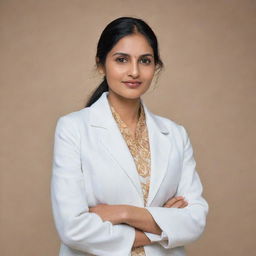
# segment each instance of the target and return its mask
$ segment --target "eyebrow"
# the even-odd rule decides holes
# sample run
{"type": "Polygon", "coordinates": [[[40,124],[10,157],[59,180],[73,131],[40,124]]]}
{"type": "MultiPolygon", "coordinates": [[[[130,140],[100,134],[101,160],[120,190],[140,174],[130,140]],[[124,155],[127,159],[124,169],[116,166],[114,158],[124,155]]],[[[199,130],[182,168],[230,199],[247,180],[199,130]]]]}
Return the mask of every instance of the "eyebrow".
{"type": "MultiPolygon", "coordinates": [[[[121,52],[117,52],[115,53],[111,56],[120,55],[121,55],[129,57],[130,55],[126,53],[121,52]]],[[[140,55],[140,57],[144,57],[149,56],[153,57],[153,55],[149,53],[144,54],[140,55]]]]}

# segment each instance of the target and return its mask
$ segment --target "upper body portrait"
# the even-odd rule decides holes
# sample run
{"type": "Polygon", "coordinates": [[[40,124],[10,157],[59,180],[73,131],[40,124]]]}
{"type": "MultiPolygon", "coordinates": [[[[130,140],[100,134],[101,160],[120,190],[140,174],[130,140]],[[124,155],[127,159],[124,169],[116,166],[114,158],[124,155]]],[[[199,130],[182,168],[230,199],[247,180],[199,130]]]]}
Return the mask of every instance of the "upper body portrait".
{"type": "Polygon", "coordinates": [[[149,90],[152,80],[163,67],[159,54],[157,38],[152,30],[143,20],[129,17],[121,17],[108,24],[102,33],[97,46],[96,63],[98,70],[104,77],[102,82],[89,99],[85,108],[59,117],[55,131],[51,187],[51,195],[54,220],[61,241],[60,256],[87,256],[91,255],[108,256],[159,256],[164,255],[185,256],[185,246],[199,238],[204,231],[208,209],[208,204],[202,195],[203,189],[196,167],[192,146],[186,128],[167,118],[151,113],[141,96],[149,90]]]}

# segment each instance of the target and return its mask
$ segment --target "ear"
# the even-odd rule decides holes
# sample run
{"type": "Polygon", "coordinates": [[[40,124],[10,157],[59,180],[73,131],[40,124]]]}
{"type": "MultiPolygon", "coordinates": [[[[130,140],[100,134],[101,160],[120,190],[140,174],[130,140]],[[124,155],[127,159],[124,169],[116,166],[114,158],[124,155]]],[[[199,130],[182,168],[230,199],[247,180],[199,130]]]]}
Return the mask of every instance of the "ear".
{"type": "Polygon", "coordinates": [[[95,58],[95,59],[98,72],[103,75],[105,74],[105,68],[104,67],[100,62],[98,57],[95,58]]]}
{"type": "Polygon", "coordinates": [[[155,74],[156,74],[160,73],[161,69],[161,66],[158,64],[156,64],[155,67],[155,74]]]}
{"type": "Polygon", "coordinates": [[[101,65],[97,67],[98,72],[102,75],[105,75],[105,70],[103,66],[101,65]]]}

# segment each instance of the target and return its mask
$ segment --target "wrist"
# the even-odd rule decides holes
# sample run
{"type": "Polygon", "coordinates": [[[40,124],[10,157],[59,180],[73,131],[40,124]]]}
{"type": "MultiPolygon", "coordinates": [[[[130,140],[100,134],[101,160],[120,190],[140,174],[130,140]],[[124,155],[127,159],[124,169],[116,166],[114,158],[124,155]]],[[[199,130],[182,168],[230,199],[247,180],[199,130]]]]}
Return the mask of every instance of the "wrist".
{"type": "Polygon", "coordinates": [[[143,246],[152,244],[151,240],[149,239],[143,231],[136,229],[135,230],[135,239],[133,247],[134,247],[134,248],[143,246]]]}
{"type": "Polygon", "coordinates": [[[123,205],[123,207],[121,215],[121,219],[122,223],[130,224],[129,223],[129,219],[131,214],[131,210],[132,206],[128,205],[123,205]]]}

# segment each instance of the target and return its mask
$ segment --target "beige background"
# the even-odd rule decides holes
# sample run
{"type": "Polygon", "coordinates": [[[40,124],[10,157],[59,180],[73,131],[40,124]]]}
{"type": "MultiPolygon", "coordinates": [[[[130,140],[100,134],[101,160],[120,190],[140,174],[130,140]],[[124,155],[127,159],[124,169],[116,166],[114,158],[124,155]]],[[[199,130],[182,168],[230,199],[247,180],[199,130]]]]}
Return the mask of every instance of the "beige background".
{"type": "Polygon", "coordinates": [[[128,0],[94,1],[72,0],[0,0],[0,17],[1,83],[0,87],[1,137],[0,157],[1,165],[1,201],[0,256],[58,256],[59,242],[53,222],[51,211],[49,187],[50,182],[53,135],[57,117],[83,108],[88,95],[97,85],[100,79],[94,68],[94,58],[98,37],[107,23],[120,16],[129,15],[143,18],[152,26],[159,38],[161,55],[166,67],[162,73],[156,89],[146,94],[144,99],[151,111],[183,124],[187,129],[193,144],[198,168],[204,187],[204,194],[210,205],[207,227],[203,236],[195,243],[187,247],[190,256],[252,255],[255,248],[255,233],[256,229],[255,212],[256,193],[255,189],[256,107],[255,67],[256,51],[256,1],[200,0],[189,1],[181,0],[170,1],[128,0]]]}

